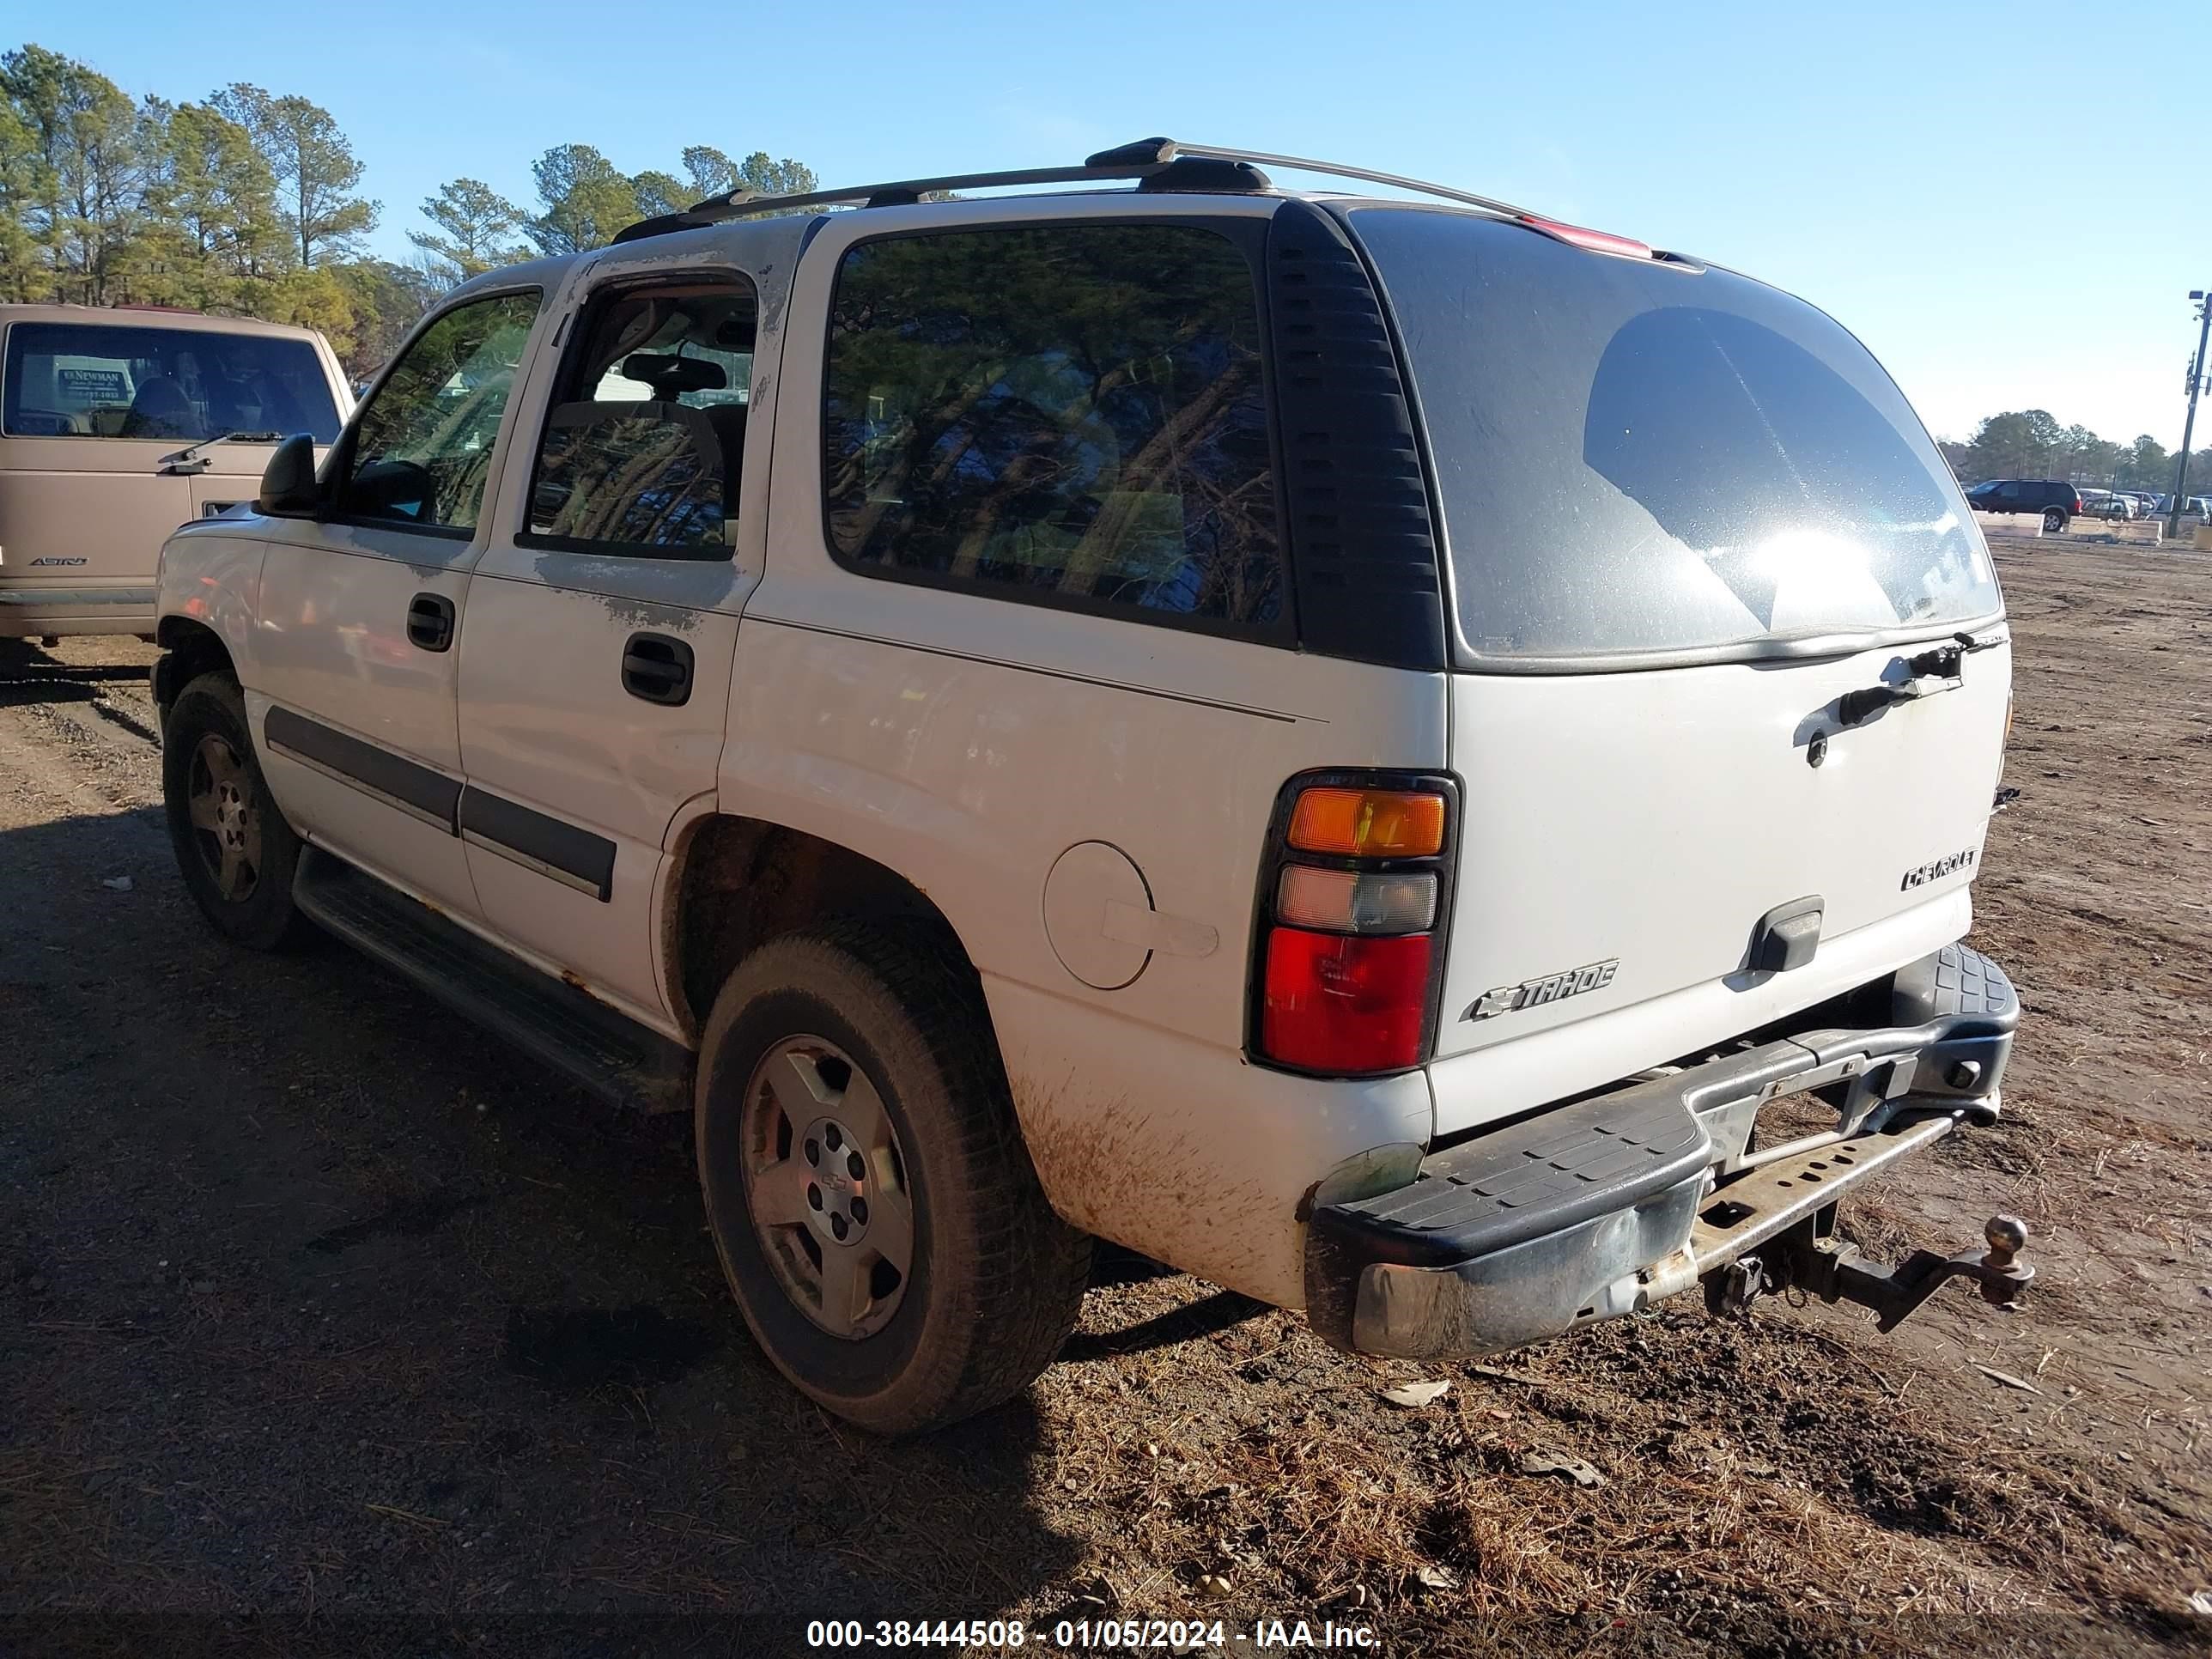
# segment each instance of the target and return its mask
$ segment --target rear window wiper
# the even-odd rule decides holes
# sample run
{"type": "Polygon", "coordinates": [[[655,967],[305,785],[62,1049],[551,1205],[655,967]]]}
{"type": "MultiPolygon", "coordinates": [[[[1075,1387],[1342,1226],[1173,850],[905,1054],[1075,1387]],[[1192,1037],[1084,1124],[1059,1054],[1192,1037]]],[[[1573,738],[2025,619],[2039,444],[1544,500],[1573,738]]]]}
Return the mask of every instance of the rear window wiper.
{"type": "Polygon", "coordinates": [[[228,442],[251,442],[265,443],[279,441],[283,434],[274,432],[239,432],[226,433],[198,442],[185,449],[163,457],[156,463],[156,473],[173,475],[192,475],[204,472],[212,463],[206,452],[219,445],[228,442]]]}
{"type": "Polygon", "coordinates": [[[1843,694],[1838,700],[1838,721],[1840,728],[1856,727],[1891,706],[1953,689],[1963,683],[1963,662],[1966,655],[2004,643],[2008,635],[1999,630],[1980,635],[1960,631],[1942,643],[1904,659],[1908,677],[1903,683],[1886,683],[1843,694]]]}

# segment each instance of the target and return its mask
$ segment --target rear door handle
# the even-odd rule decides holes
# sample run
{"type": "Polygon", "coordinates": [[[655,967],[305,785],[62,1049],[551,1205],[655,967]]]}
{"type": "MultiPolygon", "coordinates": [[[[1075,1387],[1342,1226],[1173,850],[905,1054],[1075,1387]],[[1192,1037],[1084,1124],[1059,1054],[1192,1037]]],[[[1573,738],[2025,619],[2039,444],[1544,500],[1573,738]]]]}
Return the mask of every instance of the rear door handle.
{"type": "Polygon", "coordinates": [[[622,662],[622,681],[626,691],[640,699],[664,706],[680,707],[689,701],[695,662],[693,649],[686,643],[663,635],[642,632],[632,635],[627,641],[622,662]]]}
{"type": "Polygon", "coordinates": [[[428,652],[443,653],[451,647],[455,632],[455,607],[451,600],[441,595],[427,592],[416,593],[410,601],[407,616],[407,634],[410,642],[428,652]]]}

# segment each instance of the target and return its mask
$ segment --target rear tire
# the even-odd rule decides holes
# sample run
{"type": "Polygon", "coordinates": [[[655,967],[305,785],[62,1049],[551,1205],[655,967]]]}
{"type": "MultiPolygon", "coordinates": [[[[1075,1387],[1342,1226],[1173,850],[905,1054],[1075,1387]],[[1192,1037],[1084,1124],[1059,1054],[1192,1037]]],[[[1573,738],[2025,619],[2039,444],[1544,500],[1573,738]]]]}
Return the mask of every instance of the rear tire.
{"type": "Polygon", "coordinates": [[[940,936],[840,923],[767,944],[741,963],[717,997],[702,1042],[696,1097],[696,1148],[709,1228],[740,1310],[767,1357],[802,1392],[849,1421],[884,1435],[908,1434],[949,1425],[1013,1398],[1047,1366],[1075,1325],[1090,1265],[1090,1240],[1050,1211],[1022,1139],[979,986],[940,936]]]}
{"type": "Polygon", "coordinates": [[[209,922],[228,939],[257,950],[273,951],[296,944],[308,931],[292,902],[292,883],[302,843],[277,809],[258,763],[240,689],[226,674],[208,672],[190,682],[178,696],[163,723],[163,775],[165,805],[171,839],[185,884],[209,922]]]}
{"type": "Polygon", "coordinates": [[[2041,526],[2045,532],[2055,532],[2064,531],[2067,524],[2067,515],[2056,507],[2045,510],[2041,526]]]}

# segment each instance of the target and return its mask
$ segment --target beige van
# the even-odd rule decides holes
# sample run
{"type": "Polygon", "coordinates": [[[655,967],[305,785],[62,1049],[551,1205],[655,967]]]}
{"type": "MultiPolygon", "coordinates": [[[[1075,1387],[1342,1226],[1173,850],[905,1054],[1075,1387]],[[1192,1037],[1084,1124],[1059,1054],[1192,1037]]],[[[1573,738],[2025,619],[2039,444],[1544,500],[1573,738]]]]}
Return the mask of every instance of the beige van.
{"type": "Polygon", "coordinates": [[[353,402],[337,357],[320,335],[304,328],[150,307],[0,304],[0,637],[153,633],[157,561],[163,539],[179,525],[252,500],[276,441],[305,431],[323,446],[334,439],[353,402]]]}

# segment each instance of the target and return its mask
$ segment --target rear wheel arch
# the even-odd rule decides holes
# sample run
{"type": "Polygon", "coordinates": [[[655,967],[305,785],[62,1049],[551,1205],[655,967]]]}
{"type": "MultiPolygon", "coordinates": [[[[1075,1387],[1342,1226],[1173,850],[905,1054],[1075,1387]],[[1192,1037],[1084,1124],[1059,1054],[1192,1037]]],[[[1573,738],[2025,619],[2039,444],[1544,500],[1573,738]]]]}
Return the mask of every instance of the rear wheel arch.
{"type": "Polygon", "coordinates": [[[680,1020],[691,1036],[700,1034],[722,986],[746,956],[774,939],[836,922],[864,923],[937,937],[965,975],[975,975],[973,961],[952,922],[921,889],[885,865],[836,842],[763,819],[714,813],[687,827],[676,850],[677,865],[663,926],[663,951],[668,983],[680,1020]]]}

